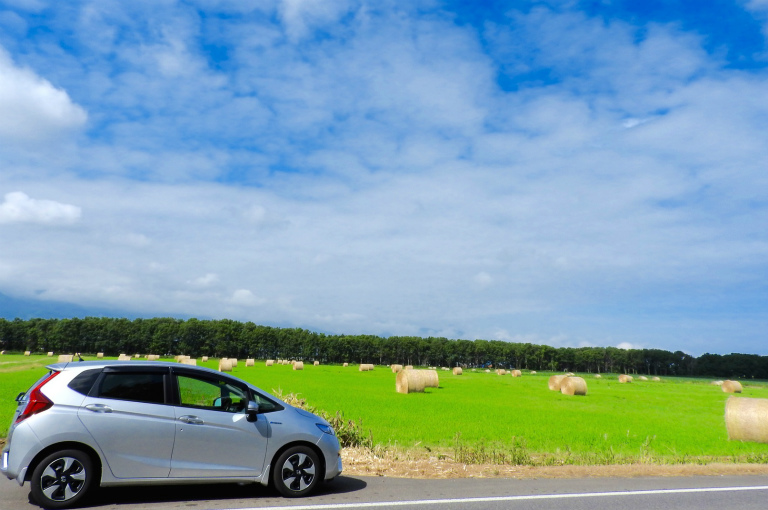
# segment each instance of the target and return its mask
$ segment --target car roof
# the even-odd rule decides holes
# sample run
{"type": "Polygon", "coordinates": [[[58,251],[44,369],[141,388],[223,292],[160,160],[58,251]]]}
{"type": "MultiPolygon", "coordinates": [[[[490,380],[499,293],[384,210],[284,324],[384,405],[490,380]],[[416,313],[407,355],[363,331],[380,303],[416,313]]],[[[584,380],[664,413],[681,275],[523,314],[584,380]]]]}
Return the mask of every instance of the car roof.
{"type": "Polygon", "coordinates": [[[175,362],[165,361],[131,360],[99,360],[95,361],[76,361],[55,363],[46,366],[47,369],[57,371],[81,370],[114,367],[160,367],[173,368],[188,371],[194,371],[216,375],[217,377],[230,378],[248,384],[247,382],[233,375],[223,373],[219,371],[206,367],[191,365],[186,365],[175,362]]]}

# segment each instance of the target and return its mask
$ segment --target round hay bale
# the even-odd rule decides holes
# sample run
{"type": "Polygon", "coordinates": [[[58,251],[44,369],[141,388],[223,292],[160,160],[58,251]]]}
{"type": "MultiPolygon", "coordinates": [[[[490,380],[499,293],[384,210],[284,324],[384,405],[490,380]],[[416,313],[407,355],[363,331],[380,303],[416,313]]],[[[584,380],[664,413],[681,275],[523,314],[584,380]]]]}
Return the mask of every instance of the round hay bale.
{"type": "Polygon", "coordinates": [[[360,364],[359,369],[359,371],[363,372],[370,371],[374,369],[374,365],[372,364],[360,364]]]}
{"type": "Polygon", "coordinates": [[[59,363],[66,362],[72,362],[73,358],[73,355],[58,355],[58,361],[59,363]]]}
{"type": "Polygon", "coordinates": [[[247,358],[249,359],[246,359],[245,366],[248,367],[254,367],[255,365],[255,359],[251,358],[247,358]]]}
{"type": "Polygon", "coordinates": [[[560,388],[561,393],[565,395],[587,395],[587,386],[586,382],[583,378],[574,376],[564,378],[561,383],[560,388]]]}
{"type": "Polygon", "coordinates": [[[202,356],[201,361],[204,362],[208,362],[209,358],[208,356],[202,356]]]}
{"type": "Polygon", "coordinates": [[[392,364],[391,367],[392,373],[398,373],[403,370],[403,365],[397,364],[392,364]]]}
{"type": "Polygon", "coordinates": [[[99,354],[98,352],[96,356],[97,358],[98,359],[102,359],[104,357],[104,353],[103,352],[99,352],[99,354]]]}
{"type": "Polygon", "coordinates": [[[219,363],[219,371],[222,372],[231,372],[232,370],[232,365],[231,361],[225,358],[222,358],[219,363]]]}
{"type": "Polygon", "coordinates": [[[314,361],[313,366],[319,366],[320,364],[320,362],[318,361],[314,361]]]}
{"type": "Polygon", "coordinates": [[[641,381],[648,381],[648,378],[645,376],[640,376],[637,378],[641,381]]]}
{"type": "Polygon", "coordinates": [[[413,365],[407,365],[403,368],[406,369],[413,370],[413,365]]]}
{"type": "Polygon", "coordinates": [[[52,357],[54,353],[51,351],[50,350],[47,354],[48,357],[52,357]]]}
{"type": "Polygon", "coordinates": [[[560,391],[562,380],[567,377],[564,375],[554,375],[549,378],[548,382],[548,386],[550,390],[555,391],[560,391]]]}
{"type": "Polygon", "coordinates": [[[127,361],[131,359],[131,357],[123,353],[124,354],[119,354],[118,359],[118,361],[127,361]]]}
{"type": "Polygon", "coordinates": [[[533,370],[531,371],[530,372],[531,375],[536,375],[537,373],[537,371],[533,370]]]}
{"type": "Polygon", "coordinates": [[[593,377],[598,378],[602,378],[602,375],[600,374],[595,374],[595,376],[593,377]]]}
{"type": "Polygon", "coordinates": [[[195,359],[190,358],[188,359],[186,358],[181,361],[181,364],[189,365],[193,366],[197,366],[197,360],[195,359]]]}
{"type": "Polygon", "coordinates": [[[658,377],[653,377],[651,380],[657,382],[662,380],[658,377]]]}
{"type": "Polygon", "coordinates": [[[497,369],[496,372],[497,374],[502,376],[507,374],[505,373],[507,373],[505,369],[497,369]]]}
{"type": "Polygon", "coordinates": [[[269,359],[271,360],[266,360],[266,366],[269,367],[274,365],[275,364],[275,360],[273,360],[269,359]]]}
{"type": "Polygon", "coordinates": [[[293,370],[303,370],[304,368],[304,363],[301,361],[295,361],[293,365],[293,370]]]}
{"type": "Polygon", "coordinates": [[[575,375],[573,372],[569,372],[565,374],[567,378],[568,377],[571,377],[575,375]]]}
{"type": "Polygon", "coordinates": [[[487,369],[486,368],[485,373],[490,373],[490,371],[491,370],[487,369]]]}
{"type": "Polygon", "coordinates": [[[725,407],[725,421],[729,439],[734,440],[768,443],[768,399],[750,398],[732,396],[727,399],[725,407]]]}
{"type": "Polygon", "coordinates": [[[237,358],[233,358],[229,360],[232,362],[232,366],[233,368],[237,367],[238,363],[238,359],[237,358]]]}
{"type": "Polygon", "coordinates": [[[414,371],[420,373],[420,376],[424,378],[426,387],[430,387],[437,388],[439,387],[439,379],[438,374],[436,370],[421,370],[417,371],[414,371]]]}
{"type": "Polygon", "coordinates": [[[511,373],[512,377],[520,377],[522,376],[522,372],[519,370],[512,370],[511,373]]]}
{"type": "Polygon", "coordinates": [[[630,383],[633,381],[633,377],[625,374],[620,374],[618,378],[619,383],[630,383]]]}
{"type": "Polygon", "coordinates": [[[405,394],[417,392],[424,392],[426,385],[425,378],[418,373],[422,371],[408,370],[402,370],[396,374],[396,392],[405,394]]]}
{"type": "Polygon", "coordinates": [[[743,388],[739,381],[725,380],[721,386],[722,391],[728,393],[742,393],[743,388]]]}
{"type": "Polygon", "coordinates": [[[346,367],[350,366],[348,365],[350,364],[346,362],[341,366],[346,367]]]}
{"type": "Polygon", "coordinates": [[[453,375],[462,375],[463,371],[461,367],[454,367],[453,370],[453,375]]]}
{"type": "Polygon", "coordinates": [[[31,355],[31,351],[25,351],[24,354],[24,356],[29,356],[31,355]]]}
{"type": "Polygon", "coordinates": [[[716,380],[711,382],[712,385],[721,386],[725,382],[721,380],[716,380]]]}

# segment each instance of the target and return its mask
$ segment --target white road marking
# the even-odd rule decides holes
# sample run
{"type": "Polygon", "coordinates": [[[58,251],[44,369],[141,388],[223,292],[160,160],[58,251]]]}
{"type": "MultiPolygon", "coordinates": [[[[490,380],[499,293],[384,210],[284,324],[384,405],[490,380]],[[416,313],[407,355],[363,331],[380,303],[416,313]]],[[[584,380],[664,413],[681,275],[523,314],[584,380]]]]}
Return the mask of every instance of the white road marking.
{"type": "MultiPolygon", "coordinates": [[[[730,487],[650,490],[605,492],[563,494],[531,495],[469,498],[441,499],[355,503],[323,504],[273,507],[283,510],[329,510],[386,507],[441,505],[455,503],[478,503],[557,499],[608,497],[654,495],[719,492],[768,490],[768,486],[746,486],[744,487],[730,487]]],[[[229,510],[257,510],[264,507],[252,507],[229,510]]]]}

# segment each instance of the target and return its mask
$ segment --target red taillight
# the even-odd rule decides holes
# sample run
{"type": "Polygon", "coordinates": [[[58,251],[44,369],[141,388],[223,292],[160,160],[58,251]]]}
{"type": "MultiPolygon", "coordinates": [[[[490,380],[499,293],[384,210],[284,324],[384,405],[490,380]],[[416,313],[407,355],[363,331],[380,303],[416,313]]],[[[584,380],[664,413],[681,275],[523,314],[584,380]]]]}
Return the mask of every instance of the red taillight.
{"type": "Polygon", "coordinates": [[[50,372],[52,373],[30,391],[27,403],[23,411],[19,415],[14,423],[19,423],[25,419],[35,414],[37,414],[46,410],[53,406],[53,402],[49,399],[40,391],[42,387],[61,372],[50,372]]]}

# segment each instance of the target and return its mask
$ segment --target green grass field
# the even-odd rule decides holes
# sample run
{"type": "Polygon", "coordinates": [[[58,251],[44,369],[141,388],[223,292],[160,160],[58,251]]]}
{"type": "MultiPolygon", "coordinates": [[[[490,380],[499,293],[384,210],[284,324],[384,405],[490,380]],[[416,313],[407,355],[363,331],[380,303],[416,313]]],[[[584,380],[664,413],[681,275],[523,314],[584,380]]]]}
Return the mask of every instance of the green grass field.
{"type": "MultiPolygon", "coordinates": [[[[768,462],[768,444],[728,441],[724,422],[724,406],[728,395],[705,379],[665,378],[660,382],[641,381],[620,385],[616,375],[608,374],[599,379],[584,373],[589,389],[587,396],[568,396],[549,390],[547,384],[550,373],[528,374],[518,378],[465,370],[463,375],[455,376],[449,371],[439,371],[440,388],[427,388],[425,393],[404,395],[395,392],[395,375],[386,367],[377,367],[373,372],[359,372],[356,367],[305,365],[304,371],[294,371],[290,365],[245,367],[242,359],[232,373],[271,393],[296,393],[317,408],[332,412],[341,411],[347,419],[361,420],[363,428],[371,431],[374,443],[385,446],[458,452],[457,437],[465,453],[500,454],[503,459],[535,459],[536,463],[608,464],[630,462],[679,463],[720,461],[739,462],[768,462]]],[[[15,405],[13,398],[44,373],[42,366],[52,360],[44,357],[3,356],[0,361],[0,434],[5,434],[15,405]]],[[[768,383],[764,381],[743,381],[743,397],[768,398],[768,383]]],[[[202,365],[217,368],[217,359],[202,365]]]]}

